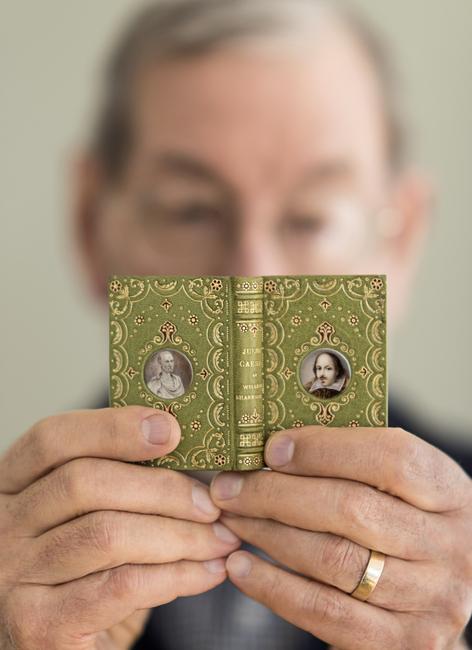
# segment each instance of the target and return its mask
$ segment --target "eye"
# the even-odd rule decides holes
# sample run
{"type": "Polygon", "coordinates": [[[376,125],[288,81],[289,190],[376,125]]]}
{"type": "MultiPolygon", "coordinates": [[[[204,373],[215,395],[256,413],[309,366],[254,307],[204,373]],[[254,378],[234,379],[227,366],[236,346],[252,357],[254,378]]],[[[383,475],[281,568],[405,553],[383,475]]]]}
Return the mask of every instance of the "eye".
{"type": "Polygon", "coordinates": [[[141,218],[150,225],[158,226],[161,225],[168,227],[172,225],[183,226],[213,226],[221,217],[221,213],[217,206],[200,201],[190,201],[175,205],[167,204],[156,197],[142,196],[139,202],[139,207],[141,218]]]}
{"type": "Polygon", "coordinates": [[[209,205],[195,203],[179,208],[174,209],[170,212],[179,225],[197,226],[202,225],[214,225],[220,218],[220,213],[218,209],[209,205]]]}
{"type": "Polygon", "coordinates": [[[298,215],[290,215],[285,221],[284,226],[284,230],[289,234],[300,236],[315,235],[323,229],[324,225],[324,218],[320,215],[306,215],[300,214],[298,215]]]}

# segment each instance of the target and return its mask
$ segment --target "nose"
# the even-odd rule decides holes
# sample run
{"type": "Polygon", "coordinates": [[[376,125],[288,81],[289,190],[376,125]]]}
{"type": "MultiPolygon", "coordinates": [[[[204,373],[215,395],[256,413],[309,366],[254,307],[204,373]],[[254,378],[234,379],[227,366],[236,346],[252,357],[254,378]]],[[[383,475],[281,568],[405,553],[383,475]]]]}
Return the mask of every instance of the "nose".
{"type": "Polygon", "coordinates": [[[229,247],[230,256],[227,262],[228,274],[243,276],[280,275],[293,273],[288,260],[284,256],[274,233],[277,216],[274,209],[261,201],[257,201],[251,206],[246,208],[235,224],[232,240],[229,247]]]}

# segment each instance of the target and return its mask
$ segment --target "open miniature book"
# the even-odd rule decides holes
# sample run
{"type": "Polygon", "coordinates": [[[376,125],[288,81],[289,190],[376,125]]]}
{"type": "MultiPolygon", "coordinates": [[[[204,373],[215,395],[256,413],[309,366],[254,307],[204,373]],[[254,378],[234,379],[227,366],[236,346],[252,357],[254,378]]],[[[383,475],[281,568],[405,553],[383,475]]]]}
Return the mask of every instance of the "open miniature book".
{"type": "Polygon", "coordinates": [[[109,282],[110,326],[110,405],[117,407],[133,404],[141,404],[168,411],[175,415],[181,425],[182,437],[177,449],[167,456],[145,463],[177,469],[228,470],[249,470],[262,468],[264,443],[273,431],[308,425],[339,426],[386,426],[387,420],[386,335],[386,277],[382,276],[179,277],[175,276],[116,277],[109,282]]]}

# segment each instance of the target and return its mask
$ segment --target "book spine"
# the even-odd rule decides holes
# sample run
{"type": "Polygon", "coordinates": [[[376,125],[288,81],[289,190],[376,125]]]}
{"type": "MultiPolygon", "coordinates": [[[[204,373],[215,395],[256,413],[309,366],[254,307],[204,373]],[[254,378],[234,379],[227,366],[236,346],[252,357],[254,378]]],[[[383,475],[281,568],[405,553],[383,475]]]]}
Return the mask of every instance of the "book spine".
{"type": "Polygon", "coordinates": [[[233,381],[234,404],[233,413],[234,449],[234,470],[251,470],[263,468],[264,434],[263,327],[263,277],[233,277],[232,282],[233,307],[232,312],[233,370],[233,381]]]}

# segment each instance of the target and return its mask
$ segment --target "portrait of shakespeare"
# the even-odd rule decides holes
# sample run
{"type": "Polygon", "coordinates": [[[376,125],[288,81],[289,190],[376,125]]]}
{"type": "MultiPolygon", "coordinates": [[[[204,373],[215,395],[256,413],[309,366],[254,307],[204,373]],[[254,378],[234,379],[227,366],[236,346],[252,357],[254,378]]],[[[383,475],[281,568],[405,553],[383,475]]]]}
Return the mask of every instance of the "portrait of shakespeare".
{"type": "Polygon", "coordinates": [[[157,371],[147,383],[148,387],[156,396],[167,399],[177,398],[183,395],[185,391],[184,384],[180,375],[174,371],[175,361],[173,352],[169,350],[161,350],[155,355],[157,371]]]}
{"type": "Polygon", "coordinates": [[[321,351],[314,357],[313,370],[313,376],[309,381],[304,384],[304,388],[311,394],[317,397],[324,398],[329,398],[337,396],[346,387],[349,377],[338,356],[334,352],[321,351]]]}

